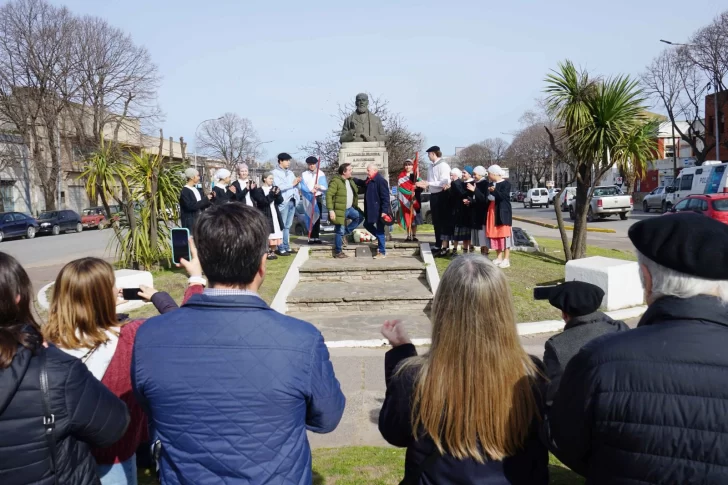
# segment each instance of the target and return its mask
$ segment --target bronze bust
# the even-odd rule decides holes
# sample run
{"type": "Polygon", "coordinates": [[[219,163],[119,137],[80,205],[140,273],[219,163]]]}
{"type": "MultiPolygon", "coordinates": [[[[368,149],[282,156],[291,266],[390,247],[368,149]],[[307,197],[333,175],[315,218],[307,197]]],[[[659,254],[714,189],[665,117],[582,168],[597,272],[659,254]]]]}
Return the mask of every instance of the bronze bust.
{"type": "Polygon", "coordinates": [[[360,93],[355,97],[356,111],[349,115],[344,121],[340,138],[340,142],[361,142],[386,141],[388,137],[384,134],[384,130],[380,117],[368,111],[368,94],[360,93]]]}

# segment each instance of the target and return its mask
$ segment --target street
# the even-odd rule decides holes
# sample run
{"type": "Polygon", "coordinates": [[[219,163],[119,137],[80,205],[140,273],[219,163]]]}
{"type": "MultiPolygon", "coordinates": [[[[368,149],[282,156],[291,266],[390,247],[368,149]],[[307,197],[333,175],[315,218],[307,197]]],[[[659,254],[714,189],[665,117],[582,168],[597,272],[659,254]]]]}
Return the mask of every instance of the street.
{"type": "MultiPolygon", "coordinates": [[[[636,210],[630,214],[628,219],[624,221],[620,220],[619,216],[615,215],[602,220],[598,220],[589,224],[589,227],[611,229],[615,230],[617,236],[626,236],[629,229],[633,224],[641,220],[661,216],[655,212],[646,213],[636,210]]],[[[530,217],[545,220],[556,224],[556,216],[553,205],[548,208],[538,208],[524,209],[522,203],[512,202],[513,216],[530,217]]],[[[564,222],[568,225],[573,224],[569,217],[569,212],[562,212],[564,222]]],[[[515,222],[514,225],[519,225],[515,222]]]]}

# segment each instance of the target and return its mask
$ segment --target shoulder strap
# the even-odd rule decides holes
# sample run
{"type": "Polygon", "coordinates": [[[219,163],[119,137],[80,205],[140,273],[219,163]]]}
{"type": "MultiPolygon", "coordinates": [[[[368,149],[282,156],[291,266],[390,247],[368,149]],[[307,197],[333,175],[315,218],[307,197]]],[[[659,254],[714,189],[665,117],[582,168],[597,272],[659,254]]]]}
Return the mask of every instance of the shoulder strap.
{"type": "Polygon", "coordinates": [[[441,456],[437,447],[433,445],[434,449],[420,464],[416,472],[405,479],[399,485],[417,485],[420,483],[420,479],[424,473],[426,471],[430,470],[434,464],[441,456]]]}
{"type": "Polygon", "coordinates": [[[43,423],[45,430],[45,435],[49,449],[51,461],[51,471],[54,477],[54,483],[58,485],[56,444],[54,435],[55,423],[55,417],[50,408],[50,396],[46,360],[46,350],[42,348],[39,355],[40,363],[40,382],[44,412],[43,423]]]}

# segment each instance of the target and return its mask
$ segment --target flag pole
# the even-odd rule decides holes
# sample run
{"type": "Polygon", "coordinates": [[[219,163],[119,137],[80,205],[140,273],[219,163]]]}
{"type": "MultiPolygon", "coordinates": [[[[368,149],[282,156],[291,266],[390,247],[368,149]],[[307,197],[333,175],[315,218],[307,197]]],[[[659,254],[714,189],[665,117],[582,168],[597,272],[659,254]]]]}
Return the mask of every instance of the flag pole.
{"type": "Polygon", "coordinates": [[[313,200],[310,217],[309,219],[308,238],[310,241],[312,229],[313,223],[313,215],[315,211],[315,207],[317,206],[316,193],[316,185],[317,185],[320,166],[321,158],[319,154],[318,161],[316,167],[316,171],[313,191],[312,192],[313,196],[313,200]]]}

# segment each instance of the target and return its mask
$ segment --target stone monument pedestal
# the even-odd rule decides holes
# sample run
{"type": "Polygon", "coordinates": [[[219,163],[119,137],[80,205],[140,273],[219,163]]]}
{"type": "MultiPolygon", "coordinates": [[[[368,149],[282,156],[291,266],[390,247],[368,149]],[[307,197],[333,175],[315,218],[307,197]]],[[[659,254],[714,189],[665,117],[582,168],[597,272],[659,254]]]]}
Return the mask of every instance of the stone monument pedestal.
{"type": "Polygon", "coordinates": [[[352,165],[354,177],[365,179],[367,176],[366,171],[366,167],[371,164],[376,165],[384,178],[388,180],[388,154],[385,146],[385,142],[376,141],[374,142],[345,142],[341,144],[339,155],[339,164],[348,163],[352,165]]]}

